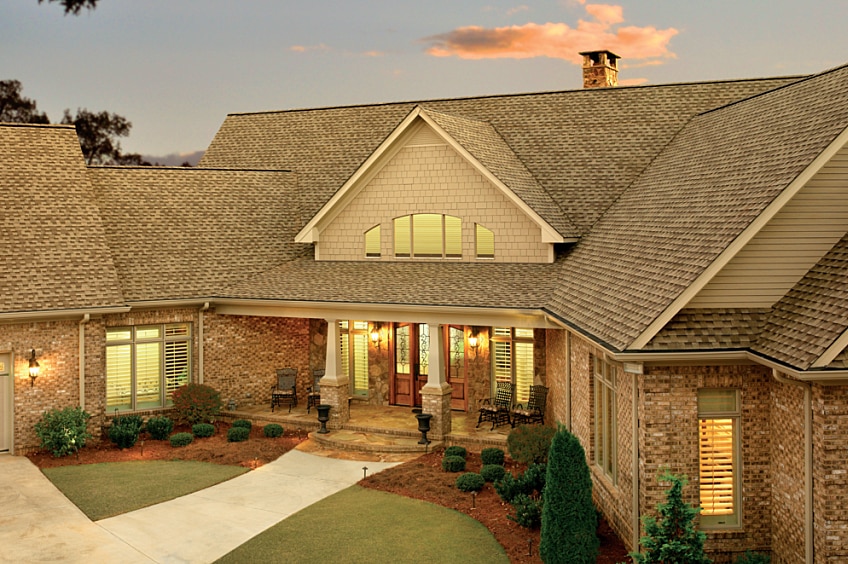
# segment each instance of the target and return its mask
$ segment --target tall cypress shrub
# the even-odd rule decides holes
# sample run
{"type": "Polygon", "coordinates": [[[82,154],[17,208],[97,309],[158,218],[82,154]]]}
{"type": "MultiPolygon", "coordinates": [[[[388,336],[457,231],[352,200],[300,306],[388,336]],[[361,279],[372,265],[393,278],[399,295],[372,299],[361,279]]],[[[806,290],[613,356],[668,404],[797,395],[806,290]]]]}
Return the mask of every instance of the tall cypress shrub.
{"type": "Polygon", "coordinates": [[[592,500],[592,482],[584,451],[578,439],[561,425],[552,440],[549,453],[543,501],[540,554],[546,564],[570,563],[574,564],[595,563],[598,555],[599,541],[596,534],[597,526],[597,516],[592,500]]]}

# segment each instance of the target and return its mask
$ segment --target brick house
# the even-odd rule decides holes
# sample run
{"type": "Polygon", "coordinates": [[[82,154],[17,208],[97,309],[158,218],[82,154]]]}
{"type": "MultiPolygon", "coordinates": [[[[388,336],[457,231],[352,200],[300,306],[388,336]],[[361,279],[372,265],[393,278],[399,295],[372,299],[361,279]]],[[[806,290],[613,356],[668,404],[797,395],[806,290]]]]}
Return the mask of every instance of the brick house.
{"type": "Polygon", "coordinates": [[[631,549],[638,545],[638,518],[662,499],[661,468],[690,476],[689,499],[703,508],[699,523],[718,562],[747,549],[771,551],[774,562],[836,562],[848,559],[848,352],[848,307],[844,306],[848,271],[848,66],[811,76],[615,88],[617,57],[609,52],[584,53],[584,90],[228,115],[197,168],[85,167],[72,127],[0,124],[0,177],[4,210],[0,307],[0,449],[19,454],[37,445],[32,426],[46,408],[83,405],[97,426],[114,413],[166,410],[170,392],[185,381],[207,382],[238,403],[268,403],[275,367],[298,367],[302,394],[314,369],[325,369],[321,399],[332,406],[330,428],[345,426],[351,401],[390,406],[420,406],[433,416],[433,435],[450,437],[452,411],[474,416],[478,400],[491,394],[495,381],[511,381],[521,402],[533,383],[549,386],[548,420],[564,424],[582,440],[593,473],[596,504],[631,549]],[[39,364],[38,378],[29,378],[31,359],[39,364]]]}

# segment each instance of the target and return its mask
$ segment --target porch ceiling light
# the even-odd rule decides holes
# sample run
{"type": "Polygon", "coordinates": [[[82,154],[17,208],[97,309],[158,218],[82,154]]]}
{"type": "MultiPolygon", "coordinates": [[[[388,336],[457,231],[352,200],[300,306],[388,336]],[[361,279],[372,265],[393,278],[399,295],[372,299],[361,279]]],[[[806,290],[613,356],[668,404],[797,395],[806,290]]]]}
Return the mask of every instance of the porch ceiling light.
{"type": "Polygon", "coordinates": [[[40,370],[40,366],[36,359],[36,353],[34,347],[31,352],[31,356],[29,360],[29,376],[31,380],[31,387],[33,387],[35,379],[39,376],[40,370]]]}

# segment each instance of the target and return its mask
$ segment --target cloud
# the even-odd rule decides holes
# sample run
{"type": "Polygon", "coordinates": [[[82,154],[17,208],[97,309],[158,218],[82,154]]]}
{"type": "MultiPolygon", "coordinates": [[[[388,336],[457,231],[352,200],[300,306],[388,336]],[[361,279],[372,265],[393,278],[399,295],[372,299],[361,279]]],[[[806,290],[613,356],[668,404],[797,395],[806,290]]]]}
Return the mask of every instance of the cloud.
{"type": "Polygon", "coordinates": [[[522,12],[529,11],[529,7],[526,5],[520,5],[512,8],[507,9],[506,13],[505,11],[506,16],[512,16],[518,13],[522,12]]]}
{"type": "Polygon", "coordinates": [[[621,26],[625,21],[622,6],[603,4],[585,4],[584,9],[590,18],[578,20],[576,28],[564,23],[529,23],[522,25],[494,28],[485,28],[478,26],[461,27],[449,32],[428,37],[421,40],[431,45],[425,51],[431,55],[439,57],[455,56],[464,59],[526,58],[545,57],[564,59],[576,64],[581,64],[580,51],[603,49],[610,50],[626,60],[654,59],[661,63],[663,59],[674,58],[675,54],[668,49],[669,42],[678,32],[676,28],[658,29],[652,26],[621,26]]]}
{"type": "Polygon", "coordinates": [[[381,57],[385,55],[385,52],[374,50],[370,50],[372,51],[367,51],[362,53],[364,56],[369,57],[381,57]]]}
{"type": "Polygon", "coordinates": [[[289,50],[294,52],[303,53],[313,51],[327,51],[331,50],[330,47],[322,43],[321,44],[309,46],[303,45],[293,45],[289,47],[289,50]]]}

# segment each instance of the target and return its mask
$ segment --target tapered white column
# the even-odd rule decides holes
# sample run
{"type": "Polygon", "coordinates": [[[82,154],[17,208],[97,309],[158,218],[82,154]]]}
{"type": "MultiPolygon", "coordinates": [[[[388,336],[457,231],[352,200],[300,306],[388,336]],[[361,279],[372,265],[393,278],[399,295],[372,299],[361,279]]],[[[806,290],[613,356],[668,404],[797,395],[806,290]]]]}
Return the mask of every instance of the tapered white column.
{"type": "Polygon", "coordinates": [[[332,406],[329,415],[330,419],[327,424],[328,429],[339,429],[350,419],[349,402],[350,393],[349,386],[349,378],[342,370],[340,351],[339,324],[337,319],[327,319],[328,326],[326,346],[325,373],[320,382],[321,398],[321,403],[332,406]]]}
{"type": "Polygon", "coordinates": [[[430,426],[432,437],[442,441],[452,430],[451,409],[451,402],[452,388],[446,380],[444,335],[441,326],[437,324],[429,324],[429,359],[427,384],[421,390],[423,412],[432,415],[430,426]]]}

